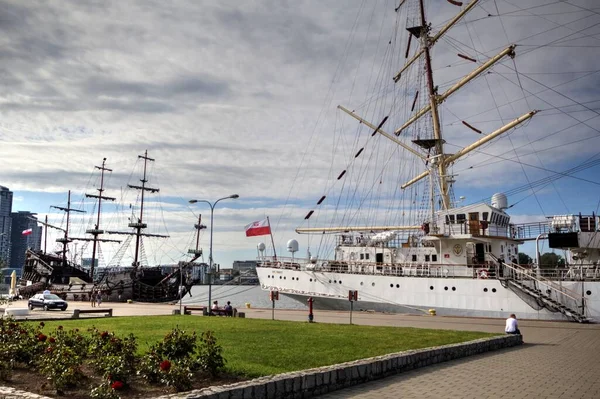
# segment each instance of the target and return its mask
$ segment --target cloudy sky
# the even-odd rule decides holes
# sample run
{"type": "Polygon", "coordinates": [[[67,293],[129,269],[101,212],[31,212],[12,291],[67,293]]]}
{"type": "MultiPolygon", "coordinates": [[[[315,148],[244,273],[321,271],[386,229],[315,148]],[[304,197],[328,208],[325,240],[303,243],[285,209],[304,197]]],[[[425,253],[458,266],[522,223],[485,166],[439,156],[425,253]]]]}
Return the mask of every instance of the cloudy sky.
{"type": "MultiPolygon", "coordinates": [[[[342,125],[356,127],[355,121],[334,109],[339,104],[359,110],[382,71],[398,71],[404,59],[388,55],[396,21],[403,30],[406,16],[394,13],[395,3],[388,1],[111,1],[0,1],[0,184],[15,192],[14,210],[30,210],[60,222],[50,205],[65,205],[68,190],[72,190],[75,203],[95,186],[94,167],[107,157],[107,166],[114,171],[107,176],[107,194],[122,199],[140,166],[137,157],[146,151],[155,160],[149,185],[162,189],[151,208],[163,205],[160,216],[173,240],[158,245],[167,255],[156,262],[178,261],[193,242],[193,226],[200,212],[206,225],[211,211],[206,203],[188,204],[189,198],[214,200],[236,193],[241,198],[221,201],[214,210],[214,261],[227,267],[234,260],[255,259],[257,239],[246,239],[243,225],[270,215],[280,252],[328,184],[325,178],[333,166],[328,160],[331,130],[342,125]]],[[[538,108],[543,115],[527,124],[525,134],[501,142],[492,161],[482,162],[483,152],[456,166],[456,173],[468,178],[464,186],[455,186],[456,195],[473,201],[562,173],[587,161],[598,160],[600,21],[600,6],[593,0],[552,1],[548,0],[484,1],[436,49],[435,74],[442,91],[475,66],[456,57],[457,49],[483,62],[510,42],[519,44],[516,60],[506,59],[490,76],[470,85],[459,102],[443,104],[443,125],[448,131],[449,153],[480,137],[459,132],[462,118],[471,117],[486,134],[512,118],[538,108]],[[499,94],[491,100],[486,96],[497,84],[499,94]]],[[[599,169],[596,165],[544,186],[535,192],[520,192],[508,201],[519,204],[511,210],[515,221],[539,220],[552,213],[598,212],[599,169]]],[[[437,0],[427,8],[435,31],[459,9],[445,1],[437,0]]],[[[201,235],[200,245],[208,253],[209,233],[201,235]]],[[[369,120],[377,125],[383,114],[371,112],[369,120]]],[[[404,41],[395,48],[404,50],[404,41]]]]}

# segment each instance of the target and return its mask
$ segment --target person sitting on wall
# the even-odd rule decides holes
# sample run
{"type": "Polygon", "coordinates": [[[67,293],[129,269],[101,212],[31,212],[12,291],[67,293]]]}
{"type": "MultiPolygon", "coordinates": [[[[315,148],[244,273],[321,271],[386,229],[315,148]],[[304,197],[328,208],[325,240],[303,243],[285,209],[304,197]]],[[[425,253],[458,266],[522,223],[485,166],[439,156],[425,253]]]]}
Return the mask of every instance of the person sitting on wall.
{"type": "Polygon", "coordinates": [[[518,327],[518,323],[515,314],[511,314],[506,320],[505,331],[508,334],[518,334],[520,335],[521,333],[518,327]]]}

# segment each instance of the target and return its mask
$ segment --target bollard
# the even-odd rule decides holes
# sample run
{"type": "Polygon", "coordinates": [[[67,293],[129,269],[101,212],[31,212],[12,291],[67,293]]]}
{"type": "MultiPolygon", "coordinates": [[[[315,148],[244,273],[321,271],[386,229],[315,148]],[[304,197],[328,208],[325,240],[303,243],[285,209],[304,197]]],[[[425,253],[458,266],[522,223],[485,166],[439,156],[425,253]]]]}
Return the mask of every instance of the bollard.
{"type": "Polygon", "coordinates": [[[314,320],[313,309],[313,301],[314,301],[312,297],[309,297],[309,298],[307,301],[309,305],[309,309],[308,320],[311,324],[314,320]]]}

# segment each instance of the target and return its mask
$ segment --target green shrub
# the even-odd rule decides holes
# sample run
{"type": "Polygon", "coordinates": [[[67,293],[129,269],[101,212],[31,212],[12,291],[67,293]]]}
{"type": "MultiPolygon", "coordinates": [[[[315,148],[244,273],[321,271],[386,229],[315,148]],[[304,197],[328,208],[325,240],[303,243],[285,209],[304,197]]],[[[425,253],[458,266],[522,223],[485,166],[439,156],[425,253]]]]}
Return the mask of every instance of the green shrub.
{"type": "Polygon", "coordinates": [[[159,355],[166,359],[175,360],[188,358],[194,353],[197,341],[197,337],[194,331],[188,335],[185,331],[176,327],[164,337],[163,341],[158,343],[154,348],[158,355],[159,355]]]}
{"type": "Polygon", "coordinates": [[[201,370],[208,372],[213,376],[217,376],[219,372],[225,365],[225,360],[222,355],[222,347],[217,344],[217,340],[212,331],[207,331],[202,333],[200,340],[200,344],[198,348],[198,357],[197,362],[201,370]]]}
{"type": "Polygon", "coordinates": [[[49,379],[58,391],[62,391],[65,388],[76,385],[83,375],[81,372],[80,367],[83,362],[83,358],[71,348],[52,337],[43,341],[48,343],[43,353],[38,356],[37,362],[39,371],[49,379]]]}
{"type": "Polygon", "coordinates": [[[112,387],[115,383],[106,382],[91,390],[90,394],[90,398],[97,399],[120,399],[120,397],[112,387]]]}

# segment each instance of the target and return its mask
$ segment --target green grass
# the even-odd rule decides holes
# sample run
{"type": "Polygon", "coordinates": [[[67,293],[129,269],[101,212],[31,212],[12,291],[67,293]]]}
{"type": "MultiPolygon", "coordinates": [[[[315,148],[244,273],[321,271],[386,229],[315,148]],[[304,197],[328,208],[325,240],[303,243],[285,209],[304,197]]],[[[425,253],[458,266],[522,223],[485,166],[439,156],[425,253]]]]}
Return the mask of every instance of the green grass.
{"type": "Polygon", "coordinates": [[[61,324],[65,329],[78,328],[83,331],[92,327],[112,332],[121,337],[133,333],[137,338],[140,353],[144,352],[154,343],[160,340],[173,328],[177,326],[189,332],[194,331],[199,335],[202,331],[211,330],[216,334],[218,344],[223,347],[223,355],[227,362],[228,372],[249,377],[255,377],[330,365],[375,356],[402,351],[462,342],[497,335],[489,333],[392,327],[366,326],[232,318],[176,316],[149,316],[145,317],[124,317],[52,321],[47,321],[44,331],[51,331],[61,324]]]}

